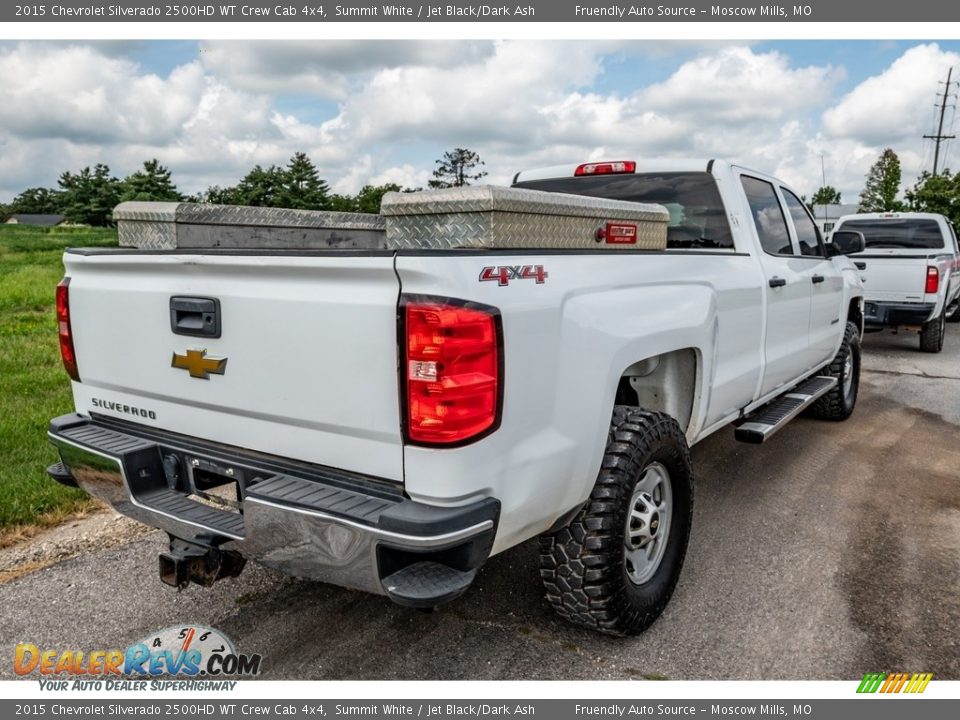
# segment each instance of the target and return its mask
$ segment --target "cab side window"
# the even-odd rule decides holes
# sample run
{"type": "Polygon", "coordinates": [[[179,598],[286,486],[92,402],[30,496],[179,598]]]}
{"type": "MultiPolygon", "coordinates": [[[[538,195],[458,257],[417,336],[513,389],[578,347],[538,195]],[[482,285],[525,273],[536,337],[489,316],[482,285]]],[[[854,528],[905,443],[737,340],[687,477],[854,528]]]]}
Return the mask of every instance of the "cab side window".
{"type": "Polygon", "coordinates": [[[947,223],[949,229],[952,242],[953,251],[956,255],[958,252],[958,240],[955,228],[952,222],[948,220],[947,223]]]}
{"type": "Polygon", "coordinates": [[[767,253],[773,255],[794,255],[794,253],[782,208],[771,183],[748,176],[741,176],[741,183],[747,198],[762,248],[767,253]]]}
{"type": "Polygon", "coordinates": [[[815,223],[811,218],[807,209],[799,198],[788,189],[780,187],[787,207],[791,215],[796,231],[801,254],[805,256],[818,256],[823,257],[825,254],[822,248],[822,240],[818,229],[815,223]]]}

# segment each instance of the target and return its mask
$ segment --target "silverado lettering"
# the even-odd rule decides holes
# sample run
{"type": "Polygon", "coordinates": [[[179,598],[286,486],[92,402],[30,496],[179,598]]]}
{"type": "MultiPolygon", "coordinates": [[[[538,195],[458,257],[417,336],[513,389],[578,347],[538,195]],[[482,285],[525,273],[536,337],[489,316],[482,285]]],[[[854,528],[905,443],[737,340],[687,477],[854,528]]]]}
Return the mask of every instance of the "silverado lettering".
{"type": "Polygon", "coordinates": [[[150,419],[155,420],[157,416],[155,411],[128,405],[111,401],[105,401],[95,397],[90,399],[90,403],[93,407],[150,419]]]}

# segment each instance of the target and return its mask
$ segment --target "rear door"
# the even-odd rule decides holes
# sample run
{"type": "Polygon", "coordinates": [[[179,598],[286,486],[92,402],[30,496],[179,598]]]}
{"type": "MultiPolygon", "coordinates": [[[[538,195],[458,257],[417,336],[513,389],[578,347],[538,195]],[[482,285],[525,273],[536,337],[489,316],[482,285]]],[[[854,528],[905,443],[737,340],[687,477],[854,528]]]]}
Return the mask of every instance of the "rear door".
{"type": "Polygon", "coordinates": [[[399,285],[389,254],[342,255],[156,254],[114,251],[100,254],[66,254],[72,325],[81,383],[73,385],[78,412],[95,413],[231,445],[401,482],[402,459],[396,347],[399,285]],[[219,333],[183,333],[215,313],[208,304],[198,317],[189,317],[191,301],[215,301],[219,333]],[[171,300],[183,309],[178,327],[171,300]]]}
{"type": "Polygon", "coordinates": [[[765,292],[766,316],[764,347],[765,364],[758,397],[762,397],[797,377],[804,368],[808,349],[808,328],[811,304],[812,285],[807,275],[808,261],[799,256],[789,230],[785,212],[775,187],[769,180],[744,173],[740,177],[753,227],[756,234],[760,261],[766,277],[765,292]]]}
{"type": "Polygon", "coordinates": [[[843,273],[832,260],[827,258],[822,238],[817,225],[803,202],[788,188],[781,186],[780,190],[792,224],[804,266],[803,272],[811,286],[811,301],[808,338],[807,368],[811,368],[831,359],[839,344],[840,337],[844,331],[843,284],[843,273]]]}

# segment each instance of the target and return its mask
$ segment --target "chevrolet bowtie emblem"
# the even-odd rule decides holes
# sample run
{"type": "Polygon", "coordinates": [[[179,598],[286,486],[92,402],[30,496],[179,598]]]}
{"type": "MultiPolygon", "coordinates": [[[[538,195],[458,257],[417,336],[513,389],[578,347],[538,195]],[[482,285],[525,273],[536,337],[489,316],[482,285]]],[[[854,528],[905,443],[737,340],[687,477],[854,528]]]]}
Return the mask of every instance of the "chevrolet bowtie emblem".
{"type": "Polygon", "coordinates": [[[188,349],[184,356],[174,352],[172,359],[172,367],[187,370],[192,378],[209,379],[209,373],[224,375],[227,362],[227,358],[206,357],[206,349],[188,349]]]}

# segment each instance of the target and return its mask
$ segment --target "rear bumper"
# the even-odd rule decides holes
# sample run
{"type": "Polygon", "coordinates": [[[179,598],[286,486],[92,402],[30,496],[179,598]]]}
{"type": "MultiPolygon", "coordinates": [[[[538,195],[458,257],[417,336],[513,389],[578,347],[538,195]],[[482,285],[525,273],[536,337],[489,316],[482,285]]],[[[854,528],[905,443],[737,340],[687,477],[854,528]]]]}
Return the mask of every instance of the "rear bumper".
{"type": "Polygon", "coordinates": [[[915,326],[922,325],[930,320],[934,313],[936,305],[932,303],[899,303],[868,301],[864,302],[864,321],[865,327],[874,329],[907,326],[915,326]]]}
{"type": "Polygon", "coordinates": [[[396,484],[316,466],[288,463],[280,459],[156,431],[142,426],[72,414],[51,420],[49,437],[77,485],[125,515],[194,544],[234,552],[288,574],[386,595],[403,605],[428,606],[451,599],[465,591],[492,548],[500,505],[493,498],[454,508],[424,505],[405,498],[396,484]],[[236,490],[237,500],[222,508],[201,497],[211,485],[219,483],[236,490]]]}

